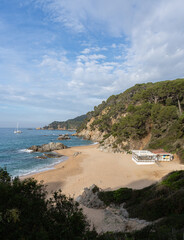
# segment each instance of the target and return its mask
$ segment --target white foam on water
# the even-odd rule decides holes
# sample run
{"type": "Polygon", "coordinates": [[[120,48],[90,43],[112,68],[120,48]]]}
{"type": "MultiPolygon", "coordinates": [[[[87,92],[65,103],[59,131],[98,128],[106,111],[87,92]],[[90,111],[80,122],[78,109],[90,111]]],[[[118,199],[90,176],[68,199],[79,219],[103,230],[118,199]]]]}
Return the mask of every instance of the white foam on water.
{"type": "Polygon", "coordinates": [[[33,152],[33,150],[27,149],[20,149],[19,152],[24,152],[29,153],[33,152]]]}
{"type": "Polygon", "coordinates": [[[42,167],[38,167],[31,170],[18,170],[18,173],[13,175],[16,176],[25,176],[35,174],[37,173],[46,171],[54,169],[54,166],[68,159],[68,157],[64,156],[60,158],[54,158],[58,160],[53,163],[46,165],[42,167]]]}

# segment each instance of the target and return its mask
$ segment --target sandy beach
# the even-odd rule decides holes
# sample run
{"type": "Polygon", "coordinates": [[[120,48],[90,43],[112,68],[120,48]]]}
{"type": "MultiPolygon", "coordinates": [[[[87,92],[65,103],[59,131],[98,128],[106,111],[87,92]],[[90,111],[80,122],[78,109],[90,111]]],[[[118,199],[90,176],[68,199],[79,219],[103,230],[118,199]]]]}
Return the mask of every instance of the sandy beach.
{"type": "Polygon", "coordinates": [[[82,193],[85,187],[89,187],[94,184],[103,189],[116,189],[122,187],[129,187],[137,189],[145,187],[159,180],[168,173],[174,170],[184,170],[184,165],[181,165],[176,157],[172,162],[160,162],[159,164],[147,165],[138,165],[132,161],[132,157],[131,154],[114,153],[109,153],[103,152],[98,149],[98,145],[86,146],[74,147],[58,151],[58,153],[67,156],[67,160],[55,166],[55,169],[39,173],[32,176],[39,181],[43,181],[48,187],[48,192],[60,189],[67,195],[69,195],[75,198],[82,193]]]}

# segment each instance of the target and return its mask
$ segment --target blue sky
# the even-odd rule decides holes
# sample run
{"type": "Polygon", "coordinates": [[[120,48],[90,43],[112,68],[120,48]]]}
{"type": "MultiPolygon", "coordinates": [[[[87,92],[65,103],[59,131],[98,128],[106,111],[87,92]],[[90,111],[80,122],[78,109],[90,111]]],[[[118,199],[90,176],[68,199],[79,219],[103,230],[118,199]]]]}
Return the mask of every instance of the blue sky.
{"type": "Polygon", "coordinates": [[[0,0],[0,7],[0,127],[14,127],[18,121],[21,127],[32,127],[43,126],[55,120],[66,120],[80,115],[92,110],[94,106],[100,103],[111,95],[120,93],[137,83],[153,82],[184,77],[184,16],[183,12],[184,4],[182,0],[92,0],[0,0]]]}

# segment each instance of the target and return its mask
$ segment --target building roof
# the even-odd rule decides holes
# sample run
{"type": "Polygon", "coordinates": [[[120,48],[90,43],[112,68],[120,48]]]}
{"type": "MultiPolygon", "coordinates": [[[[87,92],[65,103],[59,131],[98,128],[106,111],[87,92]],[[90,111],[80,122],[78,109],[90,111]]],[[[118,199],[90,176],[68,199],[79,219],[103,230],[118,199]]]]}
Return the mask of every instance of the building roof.
{"type": "Polygon", "coordinates": [[[150,151],[146,150],[132,150],[132,154],[133,153],[139,156],[155,156],[156,154],[150,151]]]}
{"type": "Polygon", "coordinates": [[[151,152],[155,154],[167,155],[171,155],[173,154],[169,153],[162,149],[154,149],[156,150],[151,150],[151,152]]]}

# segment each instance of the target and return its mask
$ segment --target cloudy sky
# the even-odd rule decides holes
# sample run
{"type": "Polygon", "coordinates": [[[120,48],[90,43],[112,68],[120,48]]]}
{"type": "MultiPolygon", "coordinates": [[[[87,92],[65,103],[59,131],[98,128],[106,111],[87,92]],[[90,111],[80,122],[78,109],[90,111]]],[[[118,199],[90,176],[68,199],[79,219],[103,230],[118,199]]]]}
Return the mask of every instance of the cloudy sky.
{"type": "Polygon", "coordinates": [[[64,120],[75,117],[90,111],[103,100],[107,99],[110,95],[119,93],[138,83],[159,81],[184,77],[184,0],[68,0],[0,0],[0,127],[14,127],[18,121],[21,127],[32,127],[43,126],[55,120],[64,120]]]}

